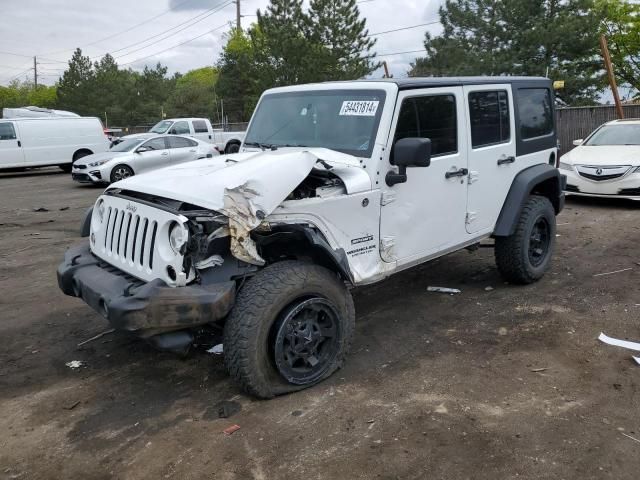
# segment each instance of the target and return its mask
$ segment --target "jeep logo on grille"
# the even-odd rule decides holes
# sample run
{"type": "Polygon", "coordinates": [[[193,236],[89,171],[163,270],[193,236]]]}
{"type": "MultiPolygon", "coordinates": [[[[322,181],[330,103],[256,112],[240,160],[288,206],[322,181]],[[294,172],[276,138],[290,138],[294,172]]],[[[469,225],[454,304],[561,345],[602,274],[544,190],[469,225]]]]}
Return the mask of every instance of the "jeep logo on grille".
{"type": "Polygon", "coordinates": [[[134,213],[137,211],[137,206],[133,205],[130,203],[129,202],[126,206],[126,210],[128,210],[134,213]]]}
{"type": "Polygon", "coordinates": [[[599,176],[603,174],[603,170],[602,168],[598,168],[596,171],[596,174],[599,176]]]}

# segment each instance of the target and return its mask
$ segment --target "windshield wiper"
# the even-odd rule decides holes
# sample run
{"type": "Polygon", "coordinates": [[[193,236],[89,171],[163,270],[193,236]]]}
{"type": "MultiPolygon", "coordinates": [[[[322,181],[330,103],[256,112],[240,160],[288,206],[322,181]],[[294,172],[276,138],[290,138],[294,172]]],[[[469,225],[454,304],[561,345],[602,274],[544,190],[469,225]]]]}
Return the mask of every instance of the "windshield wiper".
{"type": "Polygon", "coordinates": [[[278,146],[278,145],[271,144],[258,142],[246,142],[245,141],[244,146],[255,147],[261,148],[263,151],[267,149],[273,150],[277,150],[278,146]]]}

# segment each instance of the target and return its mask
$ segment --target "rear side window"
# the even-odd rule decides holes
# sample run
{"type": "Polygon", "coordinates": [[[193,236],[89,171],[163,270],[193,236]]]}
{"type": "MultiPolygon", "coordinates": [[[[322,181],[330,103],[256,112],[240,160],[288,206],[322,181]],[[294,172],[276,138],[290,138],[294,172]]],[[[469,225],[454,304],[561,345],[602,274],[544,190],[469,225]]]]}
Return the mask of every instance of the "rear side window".
{"type": "Polygon", "coordinates": [[[508,142],[510,139],[510,126],[509,103],[507,91],[481,91],[469,93],[469,109],[472,143],[472,147],[476,148],[508,142]]]}
{"type": "Polygon", "coordinates": [[[208,131],[207,126],[205,121],[199,120],[194,120],[193,123],[194,132],[197,133],[207,133],[208,131]]]}
{"type": "Polygon", "coordinates": [[[16,136],[14,127],[12,123],[8,123],[4,122],[6,123],[0,123],[0,140],[15,140],[16,136]]]}
{"type": "Polygon", "coordinates": [[[189,134],[190,132],[188,122],[185,121],[175,122],[169,133],[181,135],[182,134],[189,134]]]}
{"type": "Polygon", "coordinates": [[[518,105],[518,112],[520,124],[520,133],[523,140],[550,135],[553,131],[553,110],[551,101],[550,90],[543,88],[532,88],[530,89],[519,89],[517,101],[518,105]]]}
{"type": "Polygon", "coordinates": [[[159,137],[161,138],[155,138],[148,141],[143,144],[143,146],[151,149],[152,150],[163,150],[167,148],[165,142],[165,138],[163,137],[159,137]]]}
{"type": "Polygon", "coordinates": [[[197,145],[197,142],[183,137],[169,137],[168,140],[169,144],[169,148],[180,148],[193,147],[197,145]]]}
{"type": "Polygon", "coordinates": [[[432,156],[444,155],[457,152],[457,125],[456,104],[455,95],[434,95],[421,97],[408,98],[403,101],[399,115],[394,141],[404,138],[414,137],[429,138],[432,144],[432,156]]]}

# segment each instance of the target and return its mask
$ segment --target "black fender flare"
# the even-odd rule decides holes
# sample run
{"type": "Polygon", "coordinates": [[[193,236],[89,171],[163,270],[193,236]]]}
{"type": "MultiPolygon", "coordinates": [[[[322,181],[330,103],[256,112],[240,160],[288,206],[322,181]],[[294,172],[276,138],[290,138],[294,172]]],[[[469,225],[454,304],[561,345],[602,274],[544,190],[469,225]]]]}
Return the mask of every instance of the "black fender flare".
{"type": "Polygon", "coordinates": [[[532,193],[547,197],[551,201],[557,216],[564,207],[564,195],[563,191],[566,186],[566,176],[562,175],[554,166],[547,164],[539,164],[521,171],[515,177],[503,205],[494,229],[493,236],[498,237],[511,236],[514,232],[524,203],[532,193]]]}
{"type": "Polygon", "coordinates": [[[81,237],[88,237],[90,234],[91,223],[92,215],[94,207],[92,206],[86,210],[81,221],[80,234],[81,237]]]}

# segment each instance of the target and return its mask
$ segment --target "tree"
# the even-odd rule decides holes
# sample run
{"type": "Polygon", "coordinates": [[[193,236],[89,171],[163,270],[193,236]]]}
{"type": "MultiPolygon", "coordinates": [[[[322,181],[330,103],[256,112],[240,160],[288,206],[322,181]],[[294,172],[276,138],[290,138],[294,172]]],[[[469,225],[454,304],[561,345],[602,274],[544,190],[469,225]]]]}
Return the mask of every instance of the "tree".
{"type": "Polygon", "coordinates": [[[218,79],[218,72],[216,68],[212,67],[203,67],[203,68],[192,70],[177,79],[175,88],[167,103],[166,110],[169,115],[177,117],[185,116],[214,118],[217,110],[217,102],[215,85],[218,79]]]}
{"type": "Polygon", "coordinates": [[[426,56],[415,61],[410,72],[411,76],[428,75],[525,75],[546,76],[565,81],[565,89],[560,94],[566,102],[577,104],[593,103],[602,86],[601,63],[599,58],[597,34],[599,21],[594,0],[447,0],[439,12],[443,30],[440,36],[434,37],[427,33],[425,39],[426,56]]]}
{"type": "Polygon", "coordinates": [[[95,114],[94,101],[91,82],[94,78],[93,66],[89,57],[82,55],[82,51],[78,47],[75,51],[69,63],[69,67],[64,73],[60,80],[58,88],[58,104],[60,108],[72,111],[81,115],[88,115],[95,114]]]}
{"type": "Polygon", "coordinates": [[[615,72],[622,79],[636,90],[640,90],[640,4],[619,0],[599,0],[598,7],[602,10],[600,32],[606,35],[615,72]]]}
{"type": "Polygon", "coordinates": [[[311,0],[309,12],[309,27],[310,37],[314,43],[325,47],[316,49],[320,56],[320,66],[317,80],[352,80],[366,76],[378,68],[381,63],[372,61],[375,56],[369,52],[375,46],[376,40],[369,37],[365,19],[361,19],[356,0],[311,0]]]}

